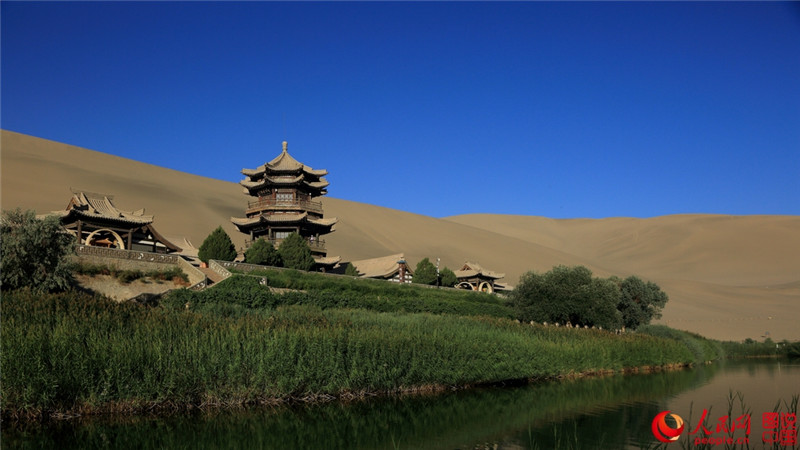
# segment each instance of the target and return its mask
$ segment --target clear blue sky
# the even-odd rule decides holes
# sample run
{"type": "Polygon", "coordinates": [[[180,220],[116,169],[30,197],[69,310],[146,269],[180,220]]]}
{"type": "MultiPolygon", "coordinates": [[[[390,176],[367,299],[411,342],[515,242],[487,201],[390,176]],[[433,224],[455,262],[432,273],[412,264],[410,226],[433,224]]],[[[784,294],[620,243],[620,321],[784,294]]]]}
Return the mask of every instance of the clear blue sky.
{"type": "Polygon", "coordinates": [[[667,3],[276,3],[272,2],[218,3],[38,3],[2,1],[2,128],[215,178],[238,182],[242,167],[255,167],[277,155],[285,139],[293,156],[312,167],[329,169],[329,195],[437,217],[476,212],[535,215],[559,218],[627,216],[644,217],[679,213],[800,214],[800,3],[689,2],[667,3]]]}

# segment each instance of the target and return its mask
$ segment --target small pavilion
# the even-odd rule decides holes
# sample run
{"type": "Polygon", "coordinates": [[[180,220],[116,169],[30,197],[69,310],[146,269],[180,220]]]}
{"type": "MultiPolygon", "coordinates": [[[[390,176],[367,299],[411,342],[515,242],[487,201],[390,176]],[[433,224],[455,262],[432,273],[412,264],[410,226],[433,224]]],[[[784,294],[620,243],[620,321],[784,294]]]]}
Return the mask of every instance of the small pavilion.
{"type": "Polygon", "coordinates": [[[113,203],[113,196],[80,191],[73,191],[73,195],[65,209],[47,214],[58,216],[65,229],[76,237],[79,244],[92,246],[158,253],[180,252],[182,249],[165,238],[153,227],[153,215],[144,215],[144,209],[133,211],[121,211],[113,203]]]}
{"type": "Polygon", "coordinates": [[[503,278],[506,274],[487,270],[475,262],[466,262],[461,269],[454,272],[458,280],[456,287],[477,291],[492,293],[497,290],[501,290],[506,286],[496,281],[503,278]]]}

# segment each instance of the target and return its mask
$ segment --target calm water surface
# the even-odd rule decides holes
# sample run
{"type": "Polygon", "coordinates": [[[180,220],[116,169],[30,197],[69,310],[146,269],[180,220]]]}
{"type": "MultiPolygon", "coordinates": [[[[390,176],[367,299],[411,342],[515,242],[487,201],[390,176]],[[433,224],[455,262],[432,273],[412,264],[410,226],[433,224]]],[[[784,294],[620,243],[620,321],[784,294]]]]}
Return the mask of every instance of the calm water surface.
{"type": "MultiPolygon", "coordinates": [[[[772,411],[777,401],[788,400],[800,391],[800,363],[770,360],[730,361],[693,369],[644,375],[622,375],[547,383],[521,387],[496,387],[428,396],[374,399],[345,404],[333,403],[300,407],[263,408],[163,417],[104,418],[76,421],[63,421],[25,429],[11,428],[3,423],[2,448],[121,448],[346,449],[455,449],[654,448],[658,445],[649,429],[654,416],[664,410],[670,410],[687,420],[687,429],[678,442],[662,448],[693,448],[689,432],[695,428],[702,411],[706,409],[710,429],[728,410],[730,392],[741,393],[752,418],[751,448],[762,448],[761,413],[772,411]]],[[[740,416],[740,402],[736,399],[732,416],[740,416]]]]}

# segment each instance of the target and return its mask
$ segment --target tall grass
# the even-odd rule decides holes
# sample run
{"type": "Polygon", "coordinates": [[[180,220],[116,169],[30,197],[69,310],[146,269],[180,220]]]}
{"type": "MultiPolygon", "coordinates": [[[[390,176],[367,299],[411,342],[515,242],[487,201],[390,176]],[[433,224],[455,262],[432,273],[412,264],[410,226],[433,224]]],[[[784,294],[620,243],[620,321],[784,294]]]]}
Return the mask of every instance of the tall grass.
{"type": "Polygon", "coordinates": [[[334,396],[428,388],[434,386],[460,386],[516,379],[562,376],[576,373],[691,362],[695,356],[679,341],[638,334],[618,336],[603,331],[555,329],[516,323],[508,319],[357,310],[327,309],[305,305],[282,306],[229,317],[177,308],[150,308],[130,303],[119,304],[84,294],[37,295],[24,290],[5,294],[2,299],[2,415],[35,415],[49,412],[133,410],[156,406],[253,403],[273,399],[328,395],[334,396]]]}
{"type": "Polygon", "coordinates": [[[662,338],[675,340],[682,343],[691,351],[694,356],[694,362],[701,363],[717,360],[725,357],[725,352],[720,342],[708,339],[697,334],[686,331],[673,329],[663,325],[647,325],[639,328],[636,332],[662,338]]]}

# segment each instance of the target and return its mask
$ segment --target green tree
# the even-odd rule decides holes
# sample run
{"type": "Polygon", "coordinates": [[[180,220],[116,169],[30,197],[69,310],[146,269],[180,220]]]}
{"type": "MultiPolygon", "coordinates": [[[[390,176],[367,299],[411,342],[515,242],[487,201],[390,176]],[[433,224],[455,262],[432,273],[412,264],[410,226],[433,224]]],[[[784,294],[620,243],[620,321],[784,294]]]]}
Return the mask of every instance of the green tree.
{"type": "Polygon", "coordinates": [[[207,264],[210,259],[225,261],[233,261],[237,255],[236,249],[229,236],[220,225],[207,237],[201,245],[198,252],[199,259],[207,264]]]}
{"type": "Polygon", "coordinates": [[[418,263],[412,277],[412,283],[432,285],[437,283],[437,270],[435,265],[426,257],[418,263]]]}
{"type": "Polygon", "coordinates": [[[635,276],[631,276],[623,280],[612,276],[612,280],[618,284],[620,292],[620,296],[617,308],[621,313],[623,322],[625,327],[634,329],[640,326],[649,324],[652,319],[657,319],[661,317],[661,312],[668,300],[667,294],[661,290],[657,284],[650,282],[646,282],[635,276]]]}
{"type": "Polygon", "coordinates": [[[75,241],[74,237],[65,232],[57,217],[51,216],[41,220],[36,218],[34,211],[23,211],[18,208],[12,211],[4,211],[0,220],[0,285],[4,289],[13,289],[28,287],[41,292],[52,292],[65,290],[71,287],[74,281],[71,271],[69,257],[73,252],[75,241]]]}
{"type": "Polygon", "coordinates": [[[518,285],[510,295],[510,300],[520,319],[525,321],[569,323],[580,326],[601,326],[605,328],[618,328],[622,323],[622,318],[616,307],[619,301],[619,290],[616,284],[611,280],[592,277],[592,273],[588,268],[581,266],[570,267],[556,266],[549,272],[542,274],[528,272],[521,277],[518,285]]]}
{"type": "Polygon", "coordinates": [[[350,263],[348,263],[345,269],[345,275],[357,277],[359,276],[359,273],[357,269],[350,263]]]}
{"type": "Polygon", "coordinates": [[[442,286],[449,287],[454,287],[458,280],[455,274],[450,268],[444,267],[440,273],[442,286]]]}
{"type": "Polygon", "coordinates": [[[278,267],[282,266],[282,259],[280,254],[273,244],[265,239],[260,238],[255,241],[245,253],[245,262],[252,264],[256,264],[270,266],[278,267]]]}
{"type": "Polygon", "coordinates": [[[288,237],[283,240],[278,249],[283,261],[284,267],[300,270],[307,271],[311,270],[315,262],[312,255],[308,242],[301,236],[297,233],[291,233],[288,237]]]}

